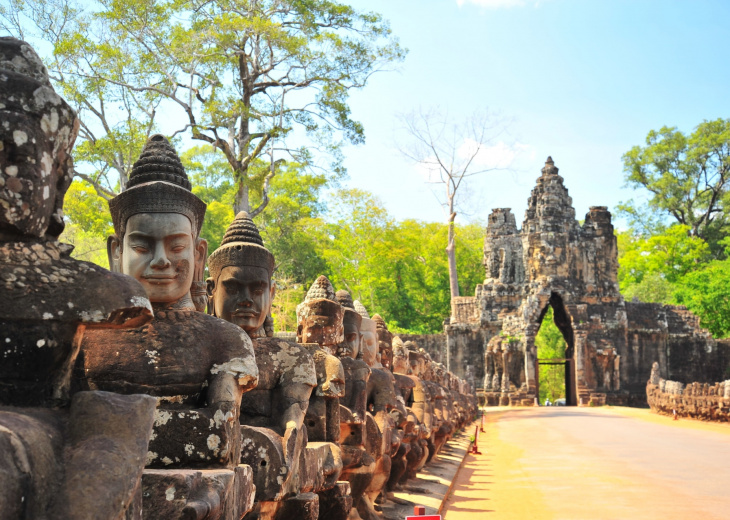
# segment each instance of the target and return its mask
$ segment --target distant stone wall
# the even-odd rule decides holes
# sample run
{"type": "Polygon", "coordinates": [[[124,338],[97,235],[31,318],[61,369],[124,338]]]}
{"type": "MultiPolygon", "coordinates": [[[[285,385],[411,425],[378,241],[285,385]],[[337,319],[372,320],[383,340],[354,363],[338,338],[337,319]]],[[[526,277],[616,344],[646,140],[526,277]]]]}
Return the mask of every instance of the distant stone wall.
{"type": "Polygon", "coordinates": [[[653,411],[666,415],[673,415],[673,410],[676,410],[678,416],[711,421],[730,422],[730,380],[713,384],[705,383],[691,383],[687,385],[674,381],[660,379],[653,381],[649,381],[646,388],[648,404],[653,411]]]}
{"type": "Polygon", "coordinates": [[[450,371],[463,378],[468,378],[468,373],[472,373],[477,387],[482,388],[485,374],[484,357],[486,341],[495,333],[490,329],[461,324],[445,325],[445,334],[447,343],[445,350],[449,357],[449,363],[443,362],[448,366],[450,371]]]}
{"type": "Polygon", "coordinates": [[[429,353],[432,359],[436,362],[446,364],[446,338],[445,334],[397,334],[404,342],[408,341],[412,341],[429,353]]]}

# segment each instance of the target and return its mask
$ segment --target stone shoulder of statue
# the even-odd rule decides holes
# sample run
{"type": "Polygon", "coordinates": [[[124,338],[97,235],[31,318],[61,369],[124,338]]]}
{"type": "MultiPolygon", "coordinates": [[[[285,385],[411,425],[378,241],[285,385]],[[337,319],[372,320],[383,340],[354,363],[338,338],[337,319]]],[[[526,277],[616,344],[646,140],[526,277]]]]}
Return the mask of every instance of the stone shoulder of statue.
{"type": "Polygon", "coordinates": [[[253,343],[257,364],[259,368],[259,379],[258,388],[271,388],[293,384],[303,384],[313,388],[317,386],[317,379],[314,359],[307,349],[295,343],[274,337],[263,337],[255,339],[253,343]]]}
{"type": "Polygon", "coordinates": [[[84,372],[82,378],[86,381],[88,388],[123,393],[146,393],[153,396],[170,398],[172,404],[201,404],[201,396],[213,376],[223,373],[232,374],[243,389],[255,387],[257,381],[258,371],[252,341],[242,329],[223,320],[192,310],[167,310],[157,312],[152,322],[136,329],[119,331],[109,330],[89,331],[85,338],[94,348],[82,350],[84,372]]]}
{"type": "Polygon", "coordinates": [[[371,368],[361,359],[354,359],[348,356],[339,357],[338,355],[348,377],[352,377],[358,380],[367,381],[372,373],[371,368]]]}
{"type": "Polygon", "coordinates": [[[9,242],[0,244],[0,286],[4,289],[5,297],[0,300],[0,319],[26,319],[47,320],[85,324],[127,325],[135,309],[143,308],[151,311],[151,306],[143,287],[133,278],[106,270],[94,264],[71,258],[72,246],[54,241],[38,241],[34,242],[9,242]]]}

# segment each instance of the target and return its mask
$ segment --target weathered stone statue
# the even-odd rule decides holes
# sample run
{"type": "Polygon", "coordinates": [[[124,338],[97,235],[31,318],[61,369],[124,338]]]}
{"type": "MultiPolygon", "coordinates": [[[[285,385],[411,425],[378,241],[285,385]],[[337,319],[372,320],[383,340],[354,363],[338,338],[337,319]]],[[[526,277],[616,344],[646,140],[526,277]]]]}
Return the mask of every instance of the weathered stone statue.
{"type": "Polygon", "coordinates": [[[340,398],[345,397],[345,373],[340,359],[333,355],[344,340],[343,309],[336,300],[334,288],[329,280],[324,276],[319,276],[309,289],[304,302],[297,306],[297,341],[310,352],[314,359],[317,376],[317,386],[310,399],[305,419],[309,441],[322,444],[320,449],[331,450],[330,460],[339,461],[339,466],[328,466],[332,472],[319,487],[328,491],[318,493],[320,497],[320,509],[319,518],[343,519],[347,517],[352,506],[349,483],[334,482],[339,476],[344,463],[339,453],[340,435],[340,398]]]}
{"type": "Polygon", "coordinates": [[[242,394],[256,386],[258,373],[251,340],[239,327],[196,310],[190,291],[196,272],[201,273],[207,247],[199,236],[206,205],[190,191],[190,183],[177,155],[165,137],[155,134],[148,141],[134,166],[125,190],[109,202],[116,234],[108,239],[109,262],[113,269],[131,275],[142,283],[153,305],[155,316],[150,325],[126,331],[95,331],[86,335],[82,344],[78,379],[81,387],[126,393],[145,392],[157,398],[159,403],[144,476],[145,508],[151,517],[166,518],[184,514],[194,517],[204,511],[219,514],[230,511],[243,514],[251,505],[251,470],[246,466],[239,466],[241,437],[238,419],[242,394]],[[165,493],[171,484],[177,491],[172,501],[165,493]],[[194,468],[208,471],[189,473],[194,468]]]}
{"type": "MultiPolygon", "coordinates": [[[[340,400],[340,404],[350,409],[352,414],[351,425],[364,425],[365,417],[367,393],[366,395],[367,383],[371,372],[369,367],[362,359],[360,348],[361,340],[360,328],[363,317],[355,311],[353,302],[350,295],[347,291],[341,290],[336,292],[336,299],[343,309],[343,320],[344,340],[337,345],[337,355],[340,359],[345,370],[346,384],[345,397],[340,400]]],[[[355,444],[362,444],[365,438],[360,434],[355,444]]],[[[341,439],[342,443],[349,444],[349,440],[345,441],[341,439]]],[[[347,437],[352,437],[352,430],[347,437]]]]}
{"type": "Polygon", "coordinates": [[[422,468],[435,452],[434,439],[434,434],[437,428],[434,418],[434,397],[431,392],[431,388],[424,379],[427,367],[424,353],[412,342],[408,341],[404,344],[409,347],[409,361],[415,384],[412,395],[413,400],[411,407],[422,428],[422,440],[425,441],[423,458],[415,468],[409,467],[408,478],[414,478],[416,471],[422,468]]]}
{"type": "Polygon", "coordinates": [[[337,345],[337,354],[341,361],[345,372],[346,389],[344,398],[340,400],[340,442],[343,452],[343,472],[340,479],[350,482],[354,510],[350,514],[351,518],[357,518],[357,513],[361,508],[361,502],[365,490],[372,480],[375,467],[375,461],[373,455],[366,445],[380,436],[372,417],[367,412],[367,385],[371,372],[367,364],[360,358],[361,330],[362,317],[354,308],[354,303],[348,291],[341,290],[336,292],[336,299],[343,309],[344,341],[337,345]],[[374,439],[366,438],[371,431],[374,439]],[[368,429],[368,420],[372,423],[368,429]]]}
{"type": "Polygon", "coordinates": [[[391,475],[388,484],[388,489],[397,489],[409,478],[415,476],[417,470],[424,464],[429,453],[426,438],[430,433],[429,429],[424,426],[413,409],[414,400],[414,389],[423,383],[413,374],[409,358],[410,352],[399,336],[392,337],[393,369],[396,385],[407,407],[406,423],[403,427],[403,437],[401,446],[408,446],[399,450],[393,460],[391,475]]]}
{"type": "Polygon", "coordinates": [[[376,324],[379,349],[379,360],[383,367],[389,370],[392,370],[392,340],[393,336],[389,331],[385,322],[381,316],[377,314],[375,314],[372,319],[376,324]]]}
{"type": "Polygon", "coordinates": [[[369,314],[366,309],[359,301],[354,301],[354,307],[362,317],[361,330],[361,358],[372,370],[367,386],[367,396],[368,422],[371,416],[377,430],[371,427],[367,429],[367,444],[370,455],[375,459],[375,466],[372,480],[366,489],[358,510],[362,518],[377,518],[376,505],[378,498],[385,498],[385,487],[390,476],[393,456],[397,454],[403,437],[402,428],[406,422],[407,413],[403,402],[397,400],[393,373],[383,367],[377,358],[377,327],[375,322],[369,318],[369,314]]]}
{"type": "MultiPolygon", "coordinates": [[[[313,358],[303,346],[277,338],[267,337],[264,328],[275,292],[272,276],[274,268],[274,256],[265,248],[257,227],[246,212],[240,212],[229,227],[220,246],[208,259],[210,277],[207,282],[213,314],[241,327],[253,340],[259,374],[258,386],[243,396],[241,404],[242,462],[253,467],[257,504],[253,513],[260,518],[273,518],[283,507],[288,514],[296,514],[296,518],[306,518],[305,514],[318,511],[310,503],[318,498],[312,493],[299,493],[305,483],[306,467],[305,452],[307,441],[304,419],[312,390],[318,384],[313,358]],[[295,502],[302,506],[295,511],[281,503],[284,498],[298,493],[295,502]]],[[[324,460],[313,459],[309,473],[320,471],[327,462],[326,456],[324,460]]]]}
{"type": "Polygon", "coordinates": [[[56,241],[63,229],[63,199],[73,177],[71,152],[79,123],[73,110],[53,89],[40,59],[27,43],[13,38],[0,38],[0,255],[0,287],[4,288],[0,303],[0,519],[95,519],[140,518],[141,504],[140,479],[154,415],[155,399],[141,395],[118,395],[105,392],[70,393],[71,373],[83,335],[91,329],[134,327],[151,320],[151,307],[142,287],[135,280],[71,258],[72,247],[56,241]]]}
{"type": "Polygon", "coordinates": [[[323,441],[339,443],[340,431],[339,407],[341,398],[345,396],[345,376],[341,361],[333,355],[344,339],[343,310],[341,306],[335,299],[334,289],[326,276],[320,276],[309,289],[304,302],[297,307],[298,328],[297,333],[297,340],[307,348],[314,358],[318,381],[318,385],[310,400],[306,417],[306,422],[309,438],[315,441],[323,441]]]}

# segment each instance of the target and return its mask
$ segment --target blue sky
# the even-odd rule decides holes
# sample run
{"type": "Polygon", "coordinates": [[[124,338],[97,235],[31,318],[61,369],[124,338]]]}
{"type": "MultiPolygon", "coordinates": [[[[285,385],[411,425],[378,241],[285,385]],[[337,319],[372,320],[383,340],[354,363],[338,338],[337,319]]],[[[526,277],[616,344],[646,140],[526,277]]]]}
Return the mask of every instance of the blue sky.
{"type": "Polygon", "coordinates": [[[475,110],[488,108],[511,120],[507,143],[517,152],[510,171],[493,172],[470,180],[464,218],[486,219],[493,207],[511,207],[521,223],[529,193],[548,154],[552,156],[571,194],[578,218],[582,218],[591,205],[606,205],[612,210],[619,201],[637,196],[632,190],[623,189],[622,154],[643,142],[648,131],[668,124],[689,132],[702,120],[730,117],[730,23],[730,2],[691,0],[349,0],[358,9],[379,12],[390,21],[394,33],[410,52],[398,71],[376,74],[364,89],[351,95],[352,115],[365,125],[367,144],[345,148],[350,185],[376,193],[393,217],[440,221],[445,217],[438,201],[413,163],[400,155],[395,144],[404,140],[396,115],[419,108],[442,107],[455,119],[464,119],[475,110]]]}

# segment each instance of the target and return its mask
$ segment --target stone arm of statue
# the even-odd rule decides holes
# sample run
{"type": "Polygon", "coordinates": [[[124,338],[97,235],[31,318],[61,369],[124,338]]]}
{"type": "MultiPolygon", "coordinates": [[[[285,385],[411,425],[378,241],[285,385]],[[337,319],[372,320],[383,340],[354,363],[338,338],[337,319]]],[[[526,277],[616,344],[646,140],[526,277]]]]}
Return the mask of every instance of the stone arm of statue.
{"type": "Polygon", "coordinates": [[[365,419],[365,414],[367,407],[367,381],[360,379],[353,381],[352,388],[353,395],[349,403],[352,405],[351,410],[356,421],[360,421],[364,423],[365,419]]]}
{"type": "Polygon", "coordinates": [[[372,372],[367,384],[367,403],[368,411],[374,415],[382,411],[389,412],[390,410],[398,408],[398,402],[396,396],[394,385],[394,381],[387,371],[375,368],[372,372]]]}
{"type": "Polygon", "coordinates": [[[240,407],[241,398],[243,394],[243,390],[235,375],[227,372],[221,372],[212,377],[208,391],[207,402],[207,408],[215,410],[221,410],[224,414],[225,420],[230,422],[239,415],[236,412],[240,407]]]}
{"type": "Polygon", "coordinates": [[[213,465],[233,466],[239,462],[241,445],[240,430],[238,423],[241,398],[243,393],[255,387],[258,381],[258,370],[249,339],[247,351],[243,343],[242,357],[232,358],[220,364],[215,364],[211,370],[205,408],[181,409],[174,404],[168,405],[163,397],[155,415],[155,430],[150,441],[147,467],[158,467],[167,469],[171,467],[211,467],[211,461],[216,461],[213,465]]]}
{"type": "MultiPolygon", "coordinates": [[[[286,432],[292,429],[301,429],[311,394],[316,385],[311,385],[307,383],[296,383],[292,382],[283,387],[281,394],[282,401],[281,406],[281,415],[279,418],[279,426],[282,432],[286,432]]],[[[316,374],[313,374],[313,380],[316,381],[316,374]]]]}

